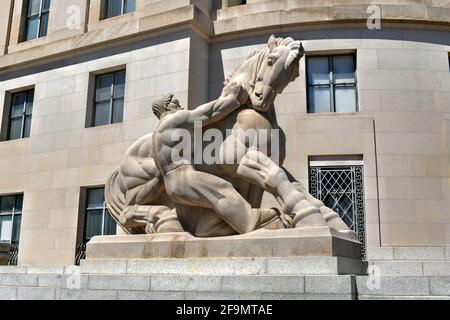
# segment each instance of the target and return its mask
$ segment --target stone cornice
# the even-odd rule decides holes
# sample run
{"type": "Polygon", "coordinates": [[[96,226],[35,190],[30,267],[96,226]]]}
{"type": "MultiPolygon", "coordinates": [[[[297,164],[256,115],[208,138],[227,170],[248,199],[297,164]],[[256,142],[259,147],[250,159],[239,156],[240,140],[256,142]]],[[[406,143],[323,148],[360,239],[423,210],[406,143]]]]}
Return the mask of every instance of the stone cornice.
{"type": "MultiPolygon", "coordinates": [[[[217,20],[213,21],[201,10],[194,4],[188,5],[152,15],[147,15],[132,19],[107,22],[104,27],[63,39],[54,40],[50,37],[37,39],[35,43],[29,43],[22,49],[18,49],[5,55],[0,55],[0,72],[72,54],[78,51],[113,45],[129,40],[147,36],[167,34],[182,29],[186,30],[191,29],[212,41],[220,39],[225,36],[233,37],[240,33],[257,32],[261,30],[282,30],[283,28],[330,24],[361,23],[367,21],[368,15],[367,10],[370,0],[319,0],[315,1],[303,0],[280,0],[251,3],[247,5],[217,10],[217,20]]],[[[421,24],[436,28],[450,28],[450,2],[441,7],[431,5],[439,5],[441,0],[404,0],[400,2],[405,4],[391,4],[399,1],[379,0],[383,23],[421,24]]]]}
{"type": "MultiPolygon", "coordinates": [[[[217,19],[214,23],[214,36],[222,36],[265,28],[271,29],[287,27],[294,25],[307,25],[333,23],[366,22],[370,15],[367,11],[370,1],[365,0],[347,1],[351,4],[345,4],[346,1],[327,0],[309,1],[274,1],[262,2],[246,5],[245,8],[237,7],[226,8],[218,11],[217,19]]],[[[381,23],[388,23],[398,22],[403,23],[424,24],[438,26],[450,26],[450,2],[443,7],[430,6],[426,3],[431,1],[408,1],[416,4],[389,4],[396,1],[378,1],[385,4],[378,5],[381,10],[381,23]]]]}
{"type": "Polygon", "coordinates": [[[205,34],[209,37],[212,32],[212,22],[205,14],[194,5],[187,6],[149,16],[145,16],[118,24],[109,24],[103,28],[99,28],[82,34],[63,39],[45,42],[43,38],[37,39],[38,43],[30,46],[22,50],[18,50],[2,56],[0,56],[0,71],[16,67],[33,62],[33,63],[55,57],[69,54],[79,50],[87,50],[92,48],[112,45],[131,38],[135,39],[150,33],[160,35],[184,29],[194,29],[201,33],[205,34]]]}

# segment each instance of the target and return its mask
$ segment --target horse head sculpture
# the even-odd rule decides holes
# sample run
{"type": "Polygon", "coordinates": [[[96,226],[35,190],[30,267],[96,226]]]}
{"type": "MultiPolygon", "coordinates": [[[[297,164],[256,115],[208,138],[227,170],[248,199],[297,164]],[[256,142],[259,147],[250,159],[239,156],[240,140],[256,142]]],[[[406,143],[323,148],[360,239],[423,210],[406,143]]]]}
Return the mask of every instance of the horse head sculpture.
{"type": "Polygon", "coordinates": [[[304,53],[302,43],[289,37],[285,38],[276,38],[272,35],[269,40],[266,48],[252,53],[246,61],[238,67],[236,71],[224,82],[224,92],[229,85],[235,81],[242,83],[246,88],[249,93],[252,106],[255,110],[262,112],[268,111],[276,96],[283,91],[285,87],[299,76],[299,62],[304,53]]]}

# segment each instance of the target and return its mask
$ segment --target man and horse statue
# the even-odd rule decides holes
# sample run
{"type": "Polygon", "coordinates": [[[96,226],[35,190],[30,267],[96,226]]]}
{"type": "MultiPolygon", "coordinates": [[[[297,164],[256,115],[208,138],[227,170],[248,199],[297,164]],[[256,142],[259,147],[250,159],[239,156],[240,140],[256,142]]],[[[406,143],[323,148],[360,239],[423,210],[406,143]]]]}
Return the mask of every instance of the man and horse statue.
{"type": "MultiPolygon", "coordinates": [[[[168,94],[153,102],[152,108],[159,121],[155,130],[139,139],[128,149],[120,166],[108,179],[105,189],[105,198],[108,211],[127,234],[187,232],[197,237],[213,237],[245,234],[262,229],[278,229],[320,227],[326,226],[345,237],[356,240],[356,234],[346,226],[338,214],[313,197],[283,166],[286,144],[286,138],[277,122],[274,100],[287,86],[299,76],[299,62],[305,53],[301,42],[289,38],[277,38],[271,36],[266,47],[251,54],[224,83],[224,87],[219,98],[191,110],[182,110],[178,101],[172,94],[168,94]],[[220,141],[213,157],[218,161],[195,161],[199,148],[183,148],[179,146],[199,144],[193,137],[198,127],[205,132],[211,130],[224,134],[225,138],[220,141]],[[279,208],[260,208],[264,191],[272,194],[279,204],[279,208]],[[251,139],[242,133],[248,130],[254,131],[259,138],[251,139]],[[273,146],[277,147],[277,158],[272,154],[273,146]],[[180,137],[187,132],[189,136],[181,141],[180,137]]],[[[203,141],[200,145],[200,154],[203,155],[207,147],[203,141]]]]}

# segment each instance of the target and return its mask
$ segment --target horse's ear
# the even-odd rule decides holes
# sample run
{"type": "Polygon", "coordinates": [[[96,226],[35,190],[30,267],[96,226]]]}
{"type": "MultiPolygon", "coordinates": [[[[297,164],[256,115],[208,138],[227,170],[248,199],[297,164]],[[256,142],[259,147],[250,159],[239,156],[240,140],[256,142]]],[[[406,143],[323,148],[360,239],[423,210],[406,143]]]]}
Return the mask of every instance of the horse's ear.
{"type": "Polygon", "coordinates": [[[277,46],[277,41],[274,35],[272,34],[269,39],[268,42],[268,47],[269,47],[271,51],[277,46]]]}

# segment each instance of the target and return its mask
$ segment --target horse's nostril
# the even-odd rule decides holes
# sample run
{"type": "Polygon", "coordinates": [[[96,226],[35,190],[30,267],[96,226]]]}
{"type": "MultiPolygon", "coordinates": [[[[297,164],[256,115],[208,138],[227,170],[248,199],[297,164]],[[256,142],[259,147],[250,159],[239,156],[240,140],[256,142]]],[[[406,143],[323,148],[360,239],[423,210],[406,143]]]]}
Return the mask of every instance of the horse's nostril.
{"type": "Polygon", "coordinates": [[[262,99],[262,93],[256,92],[255,91],[255,95],[259,100],[262,99]]]}

